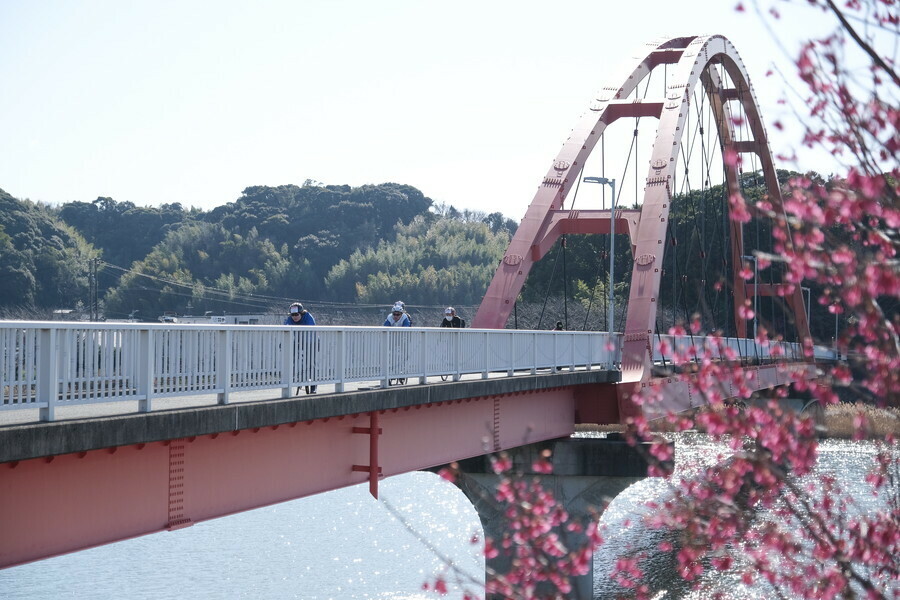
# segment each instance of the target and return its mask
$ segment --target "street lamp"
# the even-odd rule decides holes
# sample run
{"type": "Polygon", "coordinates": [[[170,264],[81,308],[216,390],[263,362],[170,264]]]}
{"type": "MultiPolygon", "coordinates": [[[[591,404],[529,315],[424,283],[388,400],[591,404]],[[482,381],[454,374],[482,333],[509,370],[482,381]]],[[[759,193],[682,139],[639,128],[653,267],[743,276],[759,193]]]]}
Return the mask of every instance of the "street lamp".
{"type": "Polygon", "coordinates": [[[616,202],[615,187],[615,179],[610,179],[603,177],[584,177],[583,181],[587,183],[597,183],[603,185],[610,185],[611,189],[610,226],[610,260],[608,290],[608,303],[607,314],[608,328],[610,335],[614,330],[614,298],[613,287],[614,283],[615,235],[615,206],[616,202]]]}
{"type": "Polygon", "coordinates": [[[838,302],[836,299],[833,303],[835,320],[834,325],[834,339],[833,345],[836,350],[838,346],[839,322],[839,317],[838,302]]]}
{"type": "Polygon", "coordinates": [[[753,318],[754,340],[757,336],[758,314],[758,264],[756,256],[745,256],[740,257],[746,261],[752,261],[754,265],[754,303],[753,308],[754,316],[753,318]]]}
{"type": "Polygon", "coordinates": [[[811,289],[812,288],[806,287],[801,287],[801,292],[806,295],[806,312],[807,322],[810,322],[811,318],[810,313],[811,289]]]}

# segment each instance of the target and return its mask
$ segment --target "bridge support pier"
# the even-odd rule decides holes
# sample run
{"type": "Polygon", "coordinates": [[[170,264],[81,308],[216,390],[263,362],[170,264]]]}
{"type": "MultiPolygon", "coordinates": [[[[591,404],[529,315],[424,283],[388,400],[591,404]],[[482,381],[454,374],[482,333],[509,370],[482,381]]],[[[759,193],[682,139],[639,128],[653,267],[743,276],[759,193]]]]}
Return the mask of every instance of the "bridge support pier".
{"type": "MultiPolygon", "coordinates": [[[[598,518],[610,500],[629,486],[647,477],[647,464],[638,450],[628,444],[615,433],[609,438],[563,438],[519,447],[506,452],[513,464],[512,475],[494,475],[487,455],[458,462],[460,474],[455,483],[470,500],[478,512],[486,538],[499,541],[508,527],[504,514],[505,506],[496,500],[497,486],[506,478],[524,478],[530,481],[536,478],[543,488],[552,492],[554,497],[567,511],[571,519],[586,524],[590,518],[598,518]],[[534,473],[532,466],[548,449],[551,454],[553,474],[534,473]]],[[[591,557],[587,574],[570,579],[573,590],[569,597],[585,600],[592,599],[593,583],[593,562],[591,557]]],[[[500,554],[494,558],[486,559],[486,582],[490,582],[495,575],[504,575],[510,571],[513,560],[498,547],[500,554]]],[[[559,531],[560,536],[570,551],[582,548],[589,542],[584,534],[559,531]]],[[[488,595],[488,600],[502,600],[503,595],[488,595]]]]}

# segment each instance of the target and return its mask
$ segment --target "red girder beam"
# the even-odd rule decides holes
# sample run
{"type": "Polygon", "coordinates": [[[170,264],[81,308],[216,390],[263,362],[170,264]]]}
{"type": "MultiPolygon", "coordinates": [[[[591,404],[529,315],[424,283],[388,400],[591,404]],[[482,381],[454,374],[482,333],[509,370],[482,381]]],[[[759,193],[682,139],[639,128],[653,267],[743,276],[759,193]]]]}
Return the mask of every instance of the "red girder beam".
{"type": "Polygon", "coordinates": [[[732,144],[732,149],[739,153],[758,153],[759,145],[754,141],[737,141],[732,144]]]}
{"type": "Polygon", "coordinates": [[[657,101],[645,101],[638,99],[633,100],[620,100],[610,101],[603,118],[604,122],[609,124],[620,118],[631,118],[648,117],[659,118],[663,108],[663,102],[657,101]]]}
{"type": "Polygon", "coordinates": [[[677,64],[683,54],[684,50],[683,48],[669,48],[665,49],[660,49],[650,52],[646,62],[651,69],[663,64],[677,64]]]}
{"type": "Polygon", "coordinates": [[[742,89],[738,88],[725,88],[720,90],[720,94],[723,99],[727,101],[740,100],[746,99],[749,94],[749,90],[745,88],[742,89]]]}
{"type": "Polygon", "coordinates": [[[25,460],[0,464],[0,569],[146,534],[183,526],[255,508],[365,482],[377,482],[377,474],[391,476],[483,454],[486,430],[500,450],[573,434],[575,420],[575,386],[426,404],[368,413],[271,426],[25,460]]]}
{"type": "MultiPolygon", "coordinates": [[[[610,234],[610,210],[574,210],[572,211],[553,211],[550,215],[550,222],[543,237],[531,247],[532,260],[536,261],[543,257],[561,235],[566,234],[610,234]]],[[[629,240],[633,240],[640,218],[640,210],[616,210],[615,234],[629,234],[629,240]]]]}

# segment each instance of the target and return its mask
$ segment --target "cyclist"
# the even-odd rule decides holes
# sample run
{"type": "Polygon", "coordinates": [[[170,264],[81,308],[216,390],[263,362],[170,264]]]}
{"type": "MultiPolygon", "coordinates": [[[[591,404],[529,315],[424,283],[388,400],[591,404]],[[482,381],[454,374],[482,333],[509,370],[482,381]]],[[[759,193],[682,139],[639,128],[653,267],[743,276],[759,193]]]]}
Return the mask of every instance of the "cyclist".
{"type": "Polygon", "coordinates": [[[464,327],[464,322],[456,313],[455,309],[452,307],[447,307],[444,312],[444,317],[439,327],[461,328],[464,327]]]}
{"type": "Polygon", "coordinates": [[[398,302],[393,305],[393,306],[391,311],[383,324],[384,326],[403,327],[411,327],[411,321],[409,317],[405,312],[402,303],[398,302]]]}
{"type": "MultiPolygon", "coordinates": [[[[315,369],[314,348],[317,341],[312,333],[302,335],[301,366],[302,376],[305,378],[313,373],[315,369]]],[[[313,326],[316,324],[313,316],[309,311],[305,309],[301,303],[297,302],[291,305],[289,311],[289,316],[284,320],[284,325],[304,325],[313,326]]],[[[315,394],[317,391],[317,385],[308,385],[304,387],[307,394],[315,394]]],[[[299,395],[299,387],[297,392],[299,395]]]]}

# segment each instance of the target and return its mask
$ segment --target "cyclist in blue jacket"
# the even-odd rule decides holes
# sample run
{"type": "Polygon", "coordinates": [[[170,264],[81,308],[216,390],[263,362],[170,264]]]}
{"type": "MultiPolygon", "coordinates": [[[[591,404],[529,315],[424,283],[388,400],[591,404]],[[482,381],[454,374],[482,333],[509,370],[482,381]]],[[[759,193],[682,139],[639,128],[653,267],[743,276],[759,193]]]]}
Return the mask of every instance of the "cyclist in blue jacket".
{"type": "MultiPolygon", "coordinates": [[[[315,346],[317,343],[314,334],[306,335],[304,334],[301,348],[303,349],[301,357],[301,364],[304,375],[311,374],[314,369],[315,362],[314,358],[315,346]]],[[[291,305],[289,311],[289,316],[284,320],[284,325],[306,325],[313,326],[316,324],[313,315],[298,302],[291,305]]],[[[307,394],[315,394],[317,391],[317,386],[313,385],[304,386],[307,394]]]]}

